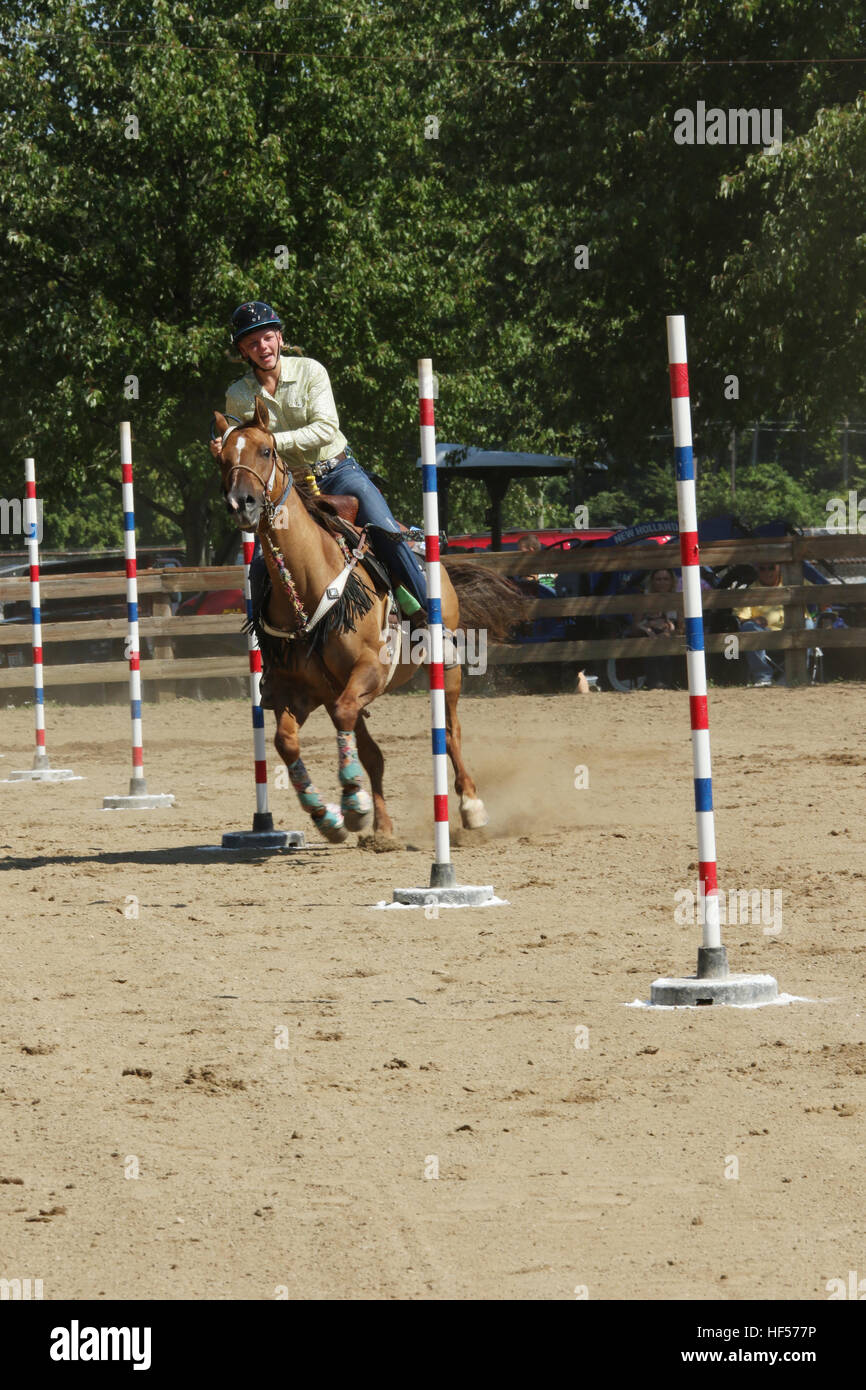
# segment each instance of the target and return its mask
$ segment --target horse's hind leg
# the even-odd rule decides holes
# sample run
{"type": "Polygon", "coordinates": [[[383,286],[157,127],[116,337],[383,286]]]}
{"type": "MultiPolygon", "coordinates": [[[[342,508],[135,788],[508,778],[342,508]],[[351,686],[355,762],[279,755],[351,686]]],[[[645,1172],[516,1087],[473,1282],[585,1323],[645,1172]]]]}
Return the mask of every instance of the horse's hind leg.
{"type": "Polygon", "coordinates": [[[307,713],[300,719],[284,705],[277,715],[277,728],[274,742],[277,751],[287,766],[289,777],[301,804],[311,817],[316,828],[332,843],[343,842],[348,837],[340,807],[326,803],[312,781],[300,757],[299,729],[307,713]]]}
{"type": "Polygon", "coordinates": [[[444,671],[444,680],[446,715],[446,750],[451,760],[455,775],[455,788],[460,798],[460,811],[462,824],[465,828],[476,829],[486,826],[490,820],[483,802],[478,796],[476,786],[463,761],[462,750],[461,729],[457,709],[462,682],[462,669],[457,666],[444,671]]]}

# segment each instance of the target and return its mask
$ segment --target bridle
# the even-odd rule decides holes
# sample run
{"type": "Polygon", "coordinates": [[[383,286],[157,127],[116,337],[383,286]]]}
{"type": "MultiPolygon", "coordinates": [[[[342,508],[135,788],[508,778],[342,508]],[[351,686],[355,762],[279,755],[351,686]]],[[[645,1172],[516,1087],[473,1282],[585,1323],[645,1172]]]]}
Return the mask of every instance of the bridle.
{"type": "MultiPolygon", "coordinates": [[[[264,488],[263,509],[267,523],[272,526],[277,512],[284,504],[294,484],[293,474],[278,454],[273,433],[267,432],[271,443],[269,457],[272,461],[271,475],[267,481],[250,465],[236,464],[230,467],[229,484],[234,471],[245,471],[255,478],[264,488]],[[270,492],[277,478],[280,466],[285,470],[286,480],[285,487],[278,501],[273,504],[270,499],[270,492]]],[[[240,422],[231,426],[222,434],[221,449],[224,449],[228,437],[239,428],[261,428],[240,422]]]]}

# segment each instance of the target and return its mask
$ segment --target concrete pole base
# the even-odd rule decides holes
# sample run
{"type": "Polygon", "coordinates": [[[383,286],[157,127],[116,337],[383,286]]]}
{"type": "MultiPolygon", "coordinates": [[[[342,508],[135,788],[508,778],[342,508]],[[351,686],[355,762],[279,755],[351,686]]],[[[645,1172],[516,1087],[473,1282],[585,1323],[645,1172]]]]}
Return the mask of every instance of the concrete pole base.
{"type": "Polygon", "coordinates": [[[7,781],[12,782],[59,782],[78,779],[72,769],[54,769],[46,764],[30,770],[10,771],[7,781]]]}
{"type": "Polygon", "coordinates": [[[751,1005],[771,1002],[778,997],[778,985],[775,978],[766,974],[729,974],[722,976],[697,976],[681,978],[659,978],[651,984],[651,1004],[671,1006],[724,1004],[733,1005],[751,1005]]]}
{"type": "Polygon", "coordinates": [[[306,843],[304,833],[300,831],[285,832],[273,829],[267,830],[253,830],[247,831],[226,832],[222,837],[221,844],[224,849],[240,850],[244,849],[263,850],[290,848],[303,848],[306,843]]]}
{"type": "Polygon", "coordinates": [[[176,803],[173,794],[155,794],[139,793],[122,796],[106,796],[103,800],[103,809],[127,809],[134,810],[153,809],[171,807],[176,803]]]}
{"type": "Polygon", "coordinates": [[[393,902],[401,905],[424,907],[430,905],[465,906],[476,906],[490,902],[495,896],[493,886],[456,885],[440,887],[434,886],[403,889],[395,889],[393,893],[393,902]]]}

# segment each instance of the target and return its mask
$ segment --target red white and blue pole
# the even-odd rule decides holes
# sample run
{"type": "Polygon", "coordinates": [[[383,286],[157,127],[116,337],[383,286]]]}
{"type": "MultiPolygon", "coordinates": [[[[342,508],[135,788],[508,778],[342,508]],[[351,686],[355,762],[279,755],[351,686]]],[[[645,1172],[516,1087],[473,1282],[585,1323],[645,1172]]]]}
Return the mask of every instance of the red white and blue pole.
{"type": "Polygon", "coordinates": [[[32,635],[31,639],[36,749],[31,769],[10,772],[7,781],[18,782],[78,780],[71,769],[52,769],[46,750],[41,606],[39,552],[39,509],[36,492],[35,459],[26,458],[25,465],[24,531],[28,554],[32,635]]]}
{"type": "Polygon", "coordinates": [[[264,713],[260,703],[260,689],[262,669],[261,653],[255,633],[252,628],[252,599],[250,579],[250,572],[255,546],[255,537],[253,533],[243,531],[244,593],[245,608],[248,626],[247,640],[250,677],[249,681],[254,747],[254,763],[256,794],[256,810],[254,815],[253,830],[273,830],[273,822],[268,803],[268,777],[265,740],[264,713]]]}
{"type": "Polygon", "coordinates": [[[699,953],[698,975],[727,973],[724,949],[721,942],[709,728],[694,458],[693,453],[685,327],[684,316],[666,317],[678,512],[692,745],[699,870],[699,901],[702,905],[702,947],[699,953]]]}
{"type": "Polygon", "coordinates": [[[126,643],[129,668],[129,691],[132,739],[132,773],[128,796],[105,797],[102,804],[105,809],[148,809],[174,805],[174,797],[170,794],[148,794],[144,774],[142,728],[142,706],[138,596],[131,434],[130,422],[120,422],[120,445],[128,633],[126,643]]]}
{"type": "Polygon", "coordinates": [[[698,895],[702,933],[695,976],[658,978],[651,986],[651,1003],[667,1007],[708,1005],[713,1003],[747,1006],[773,1002],[779,997],[777,979],[765,974],[729,973],[725,947],[721,941],[713,803],[695,475],[684,317],[677,315],[666,318],[682,576],[699,868],[698,895]]]}
{"type": "Polygon", "coordinates": [[[137,569],[131,441],[131,428],[128,421],[120,424],[120,440],[122,483],[122,504],[124,528],[124,542],[128,631],[129,688],[132,736],[132,775],[129,795],[146,794],[143,760],[140,661],[140,643],[138,613],[137,569]]]}
{"type": "Polygon", "coordinates": [[[33,771],[46,770],[50,765],[46,752],[45,735],[43,662],[40,585],[38,519],[38,506],[36,494],[35,460],[29,457],[25,462],[25,491],[24,514],[25,534],[28,553],[32,633],[32,652],[36,747],[33,765],[33,771]]]}
{"type": "Polygon", "coordinates": [[[431,886],[449,886],[455,882],[454,871],[451,861],[448,810],[448,763],[446,747],[446,733],[439,524],[432,359],[419,359],[418,366],[419,405],[426,571],[428,599],[429,669],[432,738],[434,809],[434,862],[431,874],[431,886]]]}
{"type": "Polygon", "coordinates": [[[434,380],[431,359],[418,359],[419,407],[427,593],[429,685],[430,689],[433,764],[434,856],[428,888],[394,889],[393,904],[438,909],[438,905],[453,906],[481,905],[496,900],[492,886],[458,884],[451,858],[448,812],[448,769],[442,613],[442,601],[434,401],[434,380]]]}
{"type": "Polygon", "coordinates": [[[272,815],[269,810],[264,711],[260,703],[260,690],[262,671],[261,652],[252,625],[253,611],[250,572],[255,546],[255,535],[245,530],[242,534],[244,572],[243,591],[246,617],[249,672],[249,686],[253,731],[256,807],[251,831],[230,831],[222,835],[222,847],[230,849],[260,848],[269,849],[280,849],[290,844],[294,847],[304,846],[305,840],[302,832],[285,832],[275,830],[272,815]]]}

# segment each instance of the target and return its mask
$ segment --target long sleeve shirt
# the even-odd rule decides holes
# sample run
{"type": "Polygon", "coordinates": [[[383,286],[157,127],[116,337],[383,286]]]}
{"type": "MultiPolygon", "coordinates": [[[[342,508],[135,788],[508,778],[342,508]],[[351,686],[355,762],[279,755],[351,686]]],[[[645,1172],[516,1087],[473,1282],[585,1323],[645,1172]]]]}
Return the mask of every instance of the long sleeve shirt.
{"type": "Polygon", "coordinates": [[[346,448],[347,442],[339,427],[339,420],[328,374],[324,366],[311,358],[284,355],[280,358],[281,376],[274,396],[262,386],[252,369],[227,389],[226,412],[245,422],[253,418],[256,396],[260,397],[268,410],[270,424],[278,452],[288,452],[293,445],[301,450],[307,462],[311,465],[339,454],[346,448]]]}

